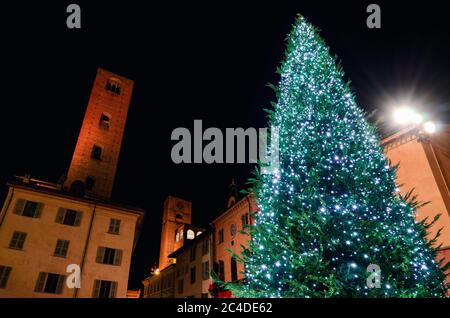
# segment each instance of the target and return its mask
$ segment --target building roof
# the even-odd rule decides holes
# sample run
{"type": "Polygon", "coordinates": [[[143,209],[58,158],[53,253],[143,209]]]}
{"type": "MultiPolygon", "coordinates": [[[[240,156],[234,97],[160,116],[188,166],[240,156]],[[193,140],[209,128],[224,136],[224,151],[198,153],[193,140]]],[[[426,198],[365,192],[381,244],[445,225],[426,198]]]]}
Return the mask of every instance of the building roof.
{"type": "Polygon", "coordinates": [[[144,209],[118,203],[112,201],[86,196],[80,196],[70,192],[71,191],[66,191],[62,188],[61,184],[54,183],[42,180],[32,178],[28,176],[15,176],[6,182],[8,186],[26,189],[70,199],[87,203],[100,205],[111,208],[118,209],[128,212],[135,213],[143,216],[145,212],[144,209]]]}
{"type": "Polygon", "coordinates": [[[212,229],[210,228],[205,230],[200,234],[193,239],[191,240],[187,240],[184,244],[184,245],[179,248],[175,251],[168,255],[169,258],[176,258],[178,255],[192,246],[196,244],[204,238],[208,236],[208,235],[212,233],[212,229]]]}

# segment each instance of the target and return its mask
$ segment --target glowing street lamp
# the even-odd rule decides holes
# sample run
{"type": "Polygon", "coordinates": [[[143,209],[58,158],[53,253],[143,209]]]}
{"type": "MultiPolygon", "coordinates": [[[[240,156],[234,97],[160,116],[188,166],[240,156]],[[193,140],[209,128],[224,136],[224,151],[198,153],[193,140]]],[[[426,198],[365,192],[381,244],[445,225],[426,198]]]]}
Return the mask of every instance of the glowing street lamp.
{"type": "Polygon", "coordinates": [[[430,121],[429,121],[425,123],[424,122],[423,128],[425,132],[431,134],[436,132],[436,124],[434,122],[430,121]]]}
{"type": "Polygon", "coordinates": [[[403,107],[396,109],[394,112],[394,119],[396,123],[403,125],[414,124],[418,124],[422,123],[423,119],[421,115],[416,112],[411,108],[407,107],[403,107]]]}

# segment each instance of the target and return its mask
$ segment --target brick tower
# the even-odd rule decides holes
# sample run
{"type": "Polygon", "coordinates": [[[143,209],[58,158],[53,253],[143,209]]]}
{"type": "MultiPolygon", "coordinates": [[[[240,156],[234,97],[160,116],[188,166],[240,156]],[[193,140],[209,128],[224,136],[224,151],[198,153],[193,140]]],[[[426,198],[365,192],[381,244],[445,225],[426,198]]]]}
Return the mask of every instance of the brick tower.
{"type": "Polygon", "coordinates": [[[175,242],[176,230],[183,224],[191,224],[192,203],[175,197],[170,196],[166,198],[164,204],[161,237],[159,265],[159,269],[162,270],[174,262],[168,257],[175,249],[175,242]]]}
{"type": "Polygon", "coordinates": [[[79,136],[65,183],[64,188],[73,192],[103,199],[109,200],[111,196],[122,140],[134,82],[128,79],[99,68],[97,73],[79,136]]]}

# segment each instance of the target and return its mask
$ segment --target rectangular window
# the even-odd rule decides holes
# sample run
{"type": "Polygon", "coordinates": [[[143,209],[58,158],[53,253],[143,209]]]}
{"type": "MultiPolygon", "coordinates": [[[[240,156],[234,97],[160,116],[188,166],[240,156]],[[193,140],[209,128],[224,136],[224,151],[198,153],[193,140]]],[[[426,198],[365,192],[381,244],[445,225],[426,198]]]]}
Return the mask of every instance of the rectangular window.
{"type": "Polygon", "coordinates": [[[208,254],[209,250],[209,239],[207,238],[203,240],[202,245],[202,255],[204,255],[208,254]]]}
{"type": "Polygon", "coordinates": [[[12,268],[7,266],[0,266],[0,288],[6,288],[7,284],[12,268]]]}
{"type": "Polygon", "coordinates": [[[61,294],[63,289],[63,286],[65,281],[65,277],[66,276],[53,273],[50,273],[40,272],[38,278],[35,289],[36,292],[39,292],[53,294],[61,294]]]}
{"type": "Polygon", "coordinates": [[[209,261],[207,261],[202,263],[202,279],[204,280],[208,280],[210,275],[209,261]]]}
{"type": "Polygon", "coordinates": [[[23,199],[18,199],[15,206],[14,210],[14,214],[21,215],[26,217],[35,218],[39,218],[40,216],[43,204],[37,202],[25,200],[23,199]]]}
{"type": "Polygon", "coordinates": [[[94,145],[92,149],[91,156],[91,158],[97,160],[101,160],[102,158],[102,148],[100,146],[94,145]]]}
{"type": "Polygon", "coordinates": [[[114,281],[99,280],[95,280],[94,283],[93,294],[93,298],[116,298],[117,289],[118,283],[114,281]]]}
{"type": "Polygon", "coordinates": [[[73,226],[80,226],[82,216],[82,212],[73,210],[71,209],[59,208],[56,218],[55,222],[66,225],[73,226]]]}
{"type": "Polygon", "coordinates": [[[246,213],[241,216],[242,229],[244,229],[245,225],[249,225],[250,224],[249,220],[250,222],[249,217],[249,213],[246,213]]]}
{"type": "Polygon", "coordinates": [[[14,231],[12,238],[9,245],[9,248],[21,250],[23,248],[24,242],[26,238],[27,234],[23,232],[14,231]]]}
{"type": "Polygon", "coordinates": [[[219,279],[223,280],[224,282],[226,278],[225,277],[224,261],[220,260],[219,262],[218,275],[219,279]]]}
{"type": "Polygon", "coordinates": [[[185,280],[182,279],[178,280],[178,292],[179,294],[183,293],[184,287],[184,281],[185,280]]]}
{"type": "Polygon", "coordinates": [[[122,254],[122,250],[104,247],[98,247],[96,259],[96,262],[99,263],[103,264],[120,266],[121,264],[122,254]]]}
{"type": "Polygon", "coordinates": [[[191,247],[190,254],[190,261],[194,261],[196,257],[196,245],[194,244],[195,245],[191,247]]]}
{"type": "Polygon", "coordinates": [[[65,240],[62,240],[58,239],[56,245],[54,253],[54,256],[62,257],[66,257],[69,246],[69,241],[65,240]]]}
{"type": "Polygon", "coordinates": [[[224,231],[225,230],[221,229],[219,231],[219,244],[224,242],[224,231]]]}
{"type": "Polygon", "coordinates": [[[190,283],[193,284],[195,283],[196,277],[196,268],[195,266],[191,268],[190,271],[190,283]]]}
{"type": "Polygon", "coordinates": [[[113,234],[119,234],[120,226],[121,221],[118,219],[111,219],[110,221],[109,230],[108,228],[108,233],[113,234]]]}

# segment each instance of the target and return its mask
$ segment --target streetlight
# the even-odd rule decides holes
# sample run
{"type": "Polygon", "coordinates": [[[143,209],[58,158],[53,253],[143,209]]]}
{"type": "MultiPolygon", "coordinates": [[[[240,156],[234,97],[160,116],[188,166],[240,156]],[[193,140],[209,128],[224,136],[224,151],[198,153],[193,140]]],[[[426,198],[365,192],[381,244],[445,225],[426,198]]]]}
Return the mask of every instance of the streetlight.
{"type": "Polygon", "coordinates": [[[425,123],[424,122],[423,128],[425,132],[431,134],[436,132],[436,124],[434,122],[430,121],[429,121],[425,123]]]}
{"type": "Polygon", "coordinates": [[[435,123],[431,121],[426,121],[422,126],[423,120],[423,116],[411,108],[406,106],[402,106],[394,110],[394,121],[398,124],[403,125],[401,126],[411,125],[421,129],[424,132],[428,134],[432,134],[437,131],[437,127],[435,123]]]}
{"type": "Polygon", "coordinates": [[[404,106],[405,107],[397,108],[394,112],[394,119],[396,123],[403,125],[414,124],[418,124],[422,123],[423,119],[421,115],[412,109],[412,108],[404,106]]]}

